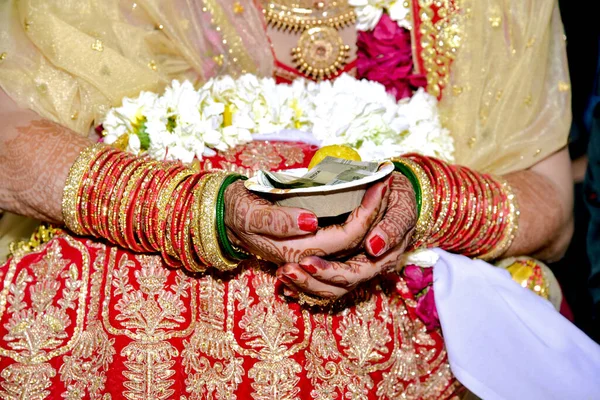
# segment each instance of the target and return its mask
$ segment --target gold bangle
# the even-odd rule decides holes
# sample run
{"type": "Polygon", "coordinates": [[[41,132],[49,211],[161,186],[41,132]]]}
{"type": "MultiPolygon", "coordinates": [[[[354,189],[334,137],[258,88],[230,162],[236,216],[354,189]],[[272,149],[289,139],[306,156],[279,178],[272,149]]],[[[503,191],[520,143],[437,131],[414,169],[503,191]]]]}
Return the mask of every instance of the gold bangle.
{"type": "Polygon", "coordinates": [[[298,303],[301,305],[313,306],[324,307],[332,306],[337,300],[332,298],[324,298],[313,296],[299,291],[298,296],[298,303]]]}
{"type": "Polygon", "coordinates": [[[415,162],[405,158],[399,158],[391,160],[393,161],[401,163],[411,170],[419,182],[421,189],[421,211],[417,219],[415,227],[415,232],[411,241],[411,246],[419,242],[425,244],[427,239],[430,235],[432,227],[434,206],[433,201],[433,190],[432,185],[424,169],[415,162]]]}
{"type": "Polygon", "coordinates": [[[201,200],[202,194],[209,178],[212,174],[207,173],[207,174],[201,177],[194,190],[192,209],[192,218],[185,223],[189,233],[189,237],[185,244],[184,249],[186,253],[186,258],[191,261],[188,266],[184,261],[184,265],[190,272],[199,273],[205,272],[208,266],[195,262],[193,255],[194,249],[200,261],[205,261],[205,253],[203,249],[200,237],[200,222],[201,200]]]}
{"type": "Polygon", "coordinates": [[[63,192],[62,205],[62,214],[64,223],[70,230],[79,235],[83,235],[86,233],[81,225],[79,221],[77,209],[80,201],[79,194],[83,181],[83,176],[89,171],[91,162],[107,147],[102,143],[98,143],[84,149],[79,155],[76,160],[70,168],[63,192]]]}
{"type": "Polygon", "coordinates": [[[520,213],[517,200],[511,186],[503,179],[496,178],[501,184],[509,211],[506,217],[508,220],[507,226],[499,243],[490,251],[488,253],[481,256],[478,258],[485,260],[493,260],[502,256],[510,247],[515,237],[518,230],[518,222],[520,213]]]}
{"type": "Polygon", "coordinates": [[[223,172],[218,172],[209,176],[201,196],[200,217],[200,239],[202,248],[204,252],[204,258],[209,265],[223,271],[235,269],[239,263],[227,259],[222,252],[218,240],[218,236],[216,226],[216,204],[219,190],[223,181],[228,174],[223,172]]]}

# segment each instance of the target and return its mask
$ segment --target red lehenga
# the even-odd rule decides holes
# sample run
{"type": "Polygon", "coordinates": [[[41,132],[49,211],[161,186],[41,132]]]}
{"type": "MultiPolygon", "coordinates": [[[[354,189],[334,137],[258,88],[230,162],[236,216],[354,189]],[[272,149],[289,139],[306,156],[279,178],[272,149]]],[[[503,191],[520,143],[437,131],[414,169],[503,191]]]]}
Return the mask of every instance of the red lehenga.
{"type": "MultiPolygon", "coordinates": [[[[332,311],[305,308],[283,296],[274,275],[274,266],[254,260],[243,263],[234,273],[225,276],[214,271],[202,276],[192,276],[166,267],[159,256],[137,254],[96,240],[75,237],[63,232],[32,252],[16,256],[0,268],[2,283],[0,295],[0,397],[4,399],[85,398],[109,399],[232,398],[279,399],[304,398],[329,399],[405,398],[418,399],[450,398],[462,389],[450,372],[440,331],[428,332],[414,313],[416,303],[402,279],[397,276],[388,276],[372,283],[350,304],[332,311]]],[[[238,150],[212,159],[209,166],[233,169],[299,167],[309,160],[314,148],[302,144],[254,142],[238,150]]]]}

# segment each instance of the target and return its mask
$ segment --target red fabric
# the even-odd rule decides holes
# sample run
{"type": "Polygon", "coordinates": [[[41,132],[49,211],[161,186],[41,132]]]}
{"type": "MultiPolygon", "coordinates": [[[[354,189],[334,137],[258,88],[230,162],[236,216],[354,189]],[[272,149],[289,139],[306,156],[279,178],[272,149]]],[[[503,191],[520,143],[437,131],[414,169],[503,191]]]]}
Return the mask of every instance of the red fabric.
{"type": "Polygon", "coordinates": [[[82,238],[77,240],[62,234],[37,251],[0,268],[0,277],[4,283],[1,299],[8,304],[0,314],[0,397],[5,398],[38,388],[49,398],[60,398],[66,392],[80,391],[88,397],[109,392],[115,398],[178,398],[182,395],[203,399],[211,391],[227,390],[241,398],[249,398],[250,393],[291,394],[309,398],[332,381],[322,377],[327,362],[350,369],[332,374],[347,382],[333,389],[337,399],[351,392],[354,384],[370,399],[390,397],[394,390],[385,383],[393,380],[398,394],[410,389],[423,393],[423,398],[447,398],[459,388],[449,371],[440,332],[426,333],[422,323],[415,316],[414,300],[403,281],[396,276],[387,277],[385,283],[372,282],[369,286],[370,299],[330,316],[317,312],[310,312],[295,303],[288,303],[277,291],[272,267],[251,262],[231,275],[187,276],[162,264],[158,256],[139,256],[127,251],[82,238]]]}
{"type": "MultiPolygon", "coordinates": [[[[366,399],[395,398],[405,394],[417,399],[449,398],[462,389],[450,372],[440,330],[429,332],[415,314],[416,301],[402,278],[394,274],[371,282],[357,292],[358,297],[332,313],[305,308],[283,296],[272,265],[251,260],[228,275],[211,270],[205,275],[192,276],[166,266],[160,256],[138,254],[88,238],[73,238],[64,232],[28,255],[10,260],[0,271],[0,398],[99,398],[108,393],[113,399],[224,398],[313,398],[327,395],[330,399],[362,396],[366,399]]],[[[230,170],[261,167],[282,168],[306,166],[315,149],[302,143],[254,142],[205,161],[213,166],[230,170]]]]}

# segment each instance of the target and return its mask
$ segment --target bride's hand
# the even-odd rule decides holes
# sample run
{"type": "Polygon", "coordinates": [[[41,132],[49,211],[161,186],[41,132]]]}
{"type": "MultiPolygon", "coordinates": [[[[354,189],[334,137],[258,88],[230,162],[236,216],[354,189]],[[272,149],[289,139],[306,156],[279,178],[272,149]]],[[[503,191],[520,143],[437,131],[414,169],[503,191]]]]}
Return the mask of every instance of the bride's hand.
{"type": "Polygon", "coordinates": [[[367,233],[372,225],[381,219],[381,211],[386,209],[389,197],[388,182],[378,183],[367,190],[360,206],[352,212],[344,224],[319,229],[316,215],[304,209],[278,206],[248,191],[242,182],[238,181],[229,186],[225,193],[225,221],[229,238],[232,243],[249,251],[253,254],[276,263],[297,262],[311,255],[327,256],[332,255],[337,257],[355,253],[360,248],[367,233]]]}
{"type": "Polygon", "coordinates": [[[326,298],[338,298],[352,290],[361,283],[369,280],[383,272],[395,269],[411,238],[417,218],[415,194],[410,182],[403,175],[395,173],[392,178],[390,196],[385,214],[380,222],[375,225],[365,238],[365,253],[358,254],[345,261],[329,261],[317,256],[304,257],[298,263],[287,263],[277,270],[277,277],[289,288],[286,292],[293,296],[295,292],[300,291],[306,292],[326,298]]]}

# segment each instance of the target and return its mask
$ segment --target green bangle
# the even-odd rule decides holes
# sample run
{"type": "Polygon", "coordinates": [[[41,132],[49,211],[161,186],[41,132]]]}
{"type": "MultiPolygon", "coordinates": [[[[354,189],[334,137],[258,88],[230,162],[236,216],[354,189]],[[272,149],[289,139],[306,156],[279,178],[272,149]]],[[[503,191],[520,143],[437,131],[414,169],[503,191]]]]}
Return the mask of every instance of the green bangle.
{"type": "Polygon", "coordinates": [[[413,187],[415,194],[416,201],[417,205],[417,214],[419,217],[421,213],[422,203],[422,192],[420,184],[417,177],[415,175],[412,170],[405,165],[401,163],[394,161],[393,163],[395,167],[395,171],[399,172],[405,176],[409,180],[413,187]]]}
{"type": "Polygon", "coordinates": [[[242,260],[248,258],[248,254],[244,252],[235,249],[230,242],[228,238],[224,220],[225,212],[225,190],[229,185],[238,180],[244,180],[249,179],[242,175],[234,174],[230,174],[223,180],[217,196],[216,207],[216,225],[219,243],[226,254],[226,255],[235,260],[242,260]]]}

